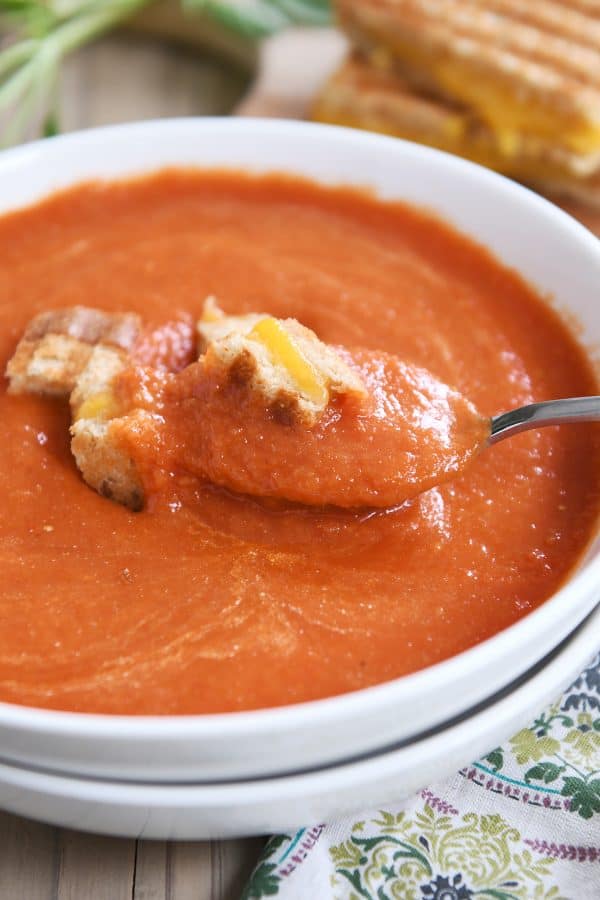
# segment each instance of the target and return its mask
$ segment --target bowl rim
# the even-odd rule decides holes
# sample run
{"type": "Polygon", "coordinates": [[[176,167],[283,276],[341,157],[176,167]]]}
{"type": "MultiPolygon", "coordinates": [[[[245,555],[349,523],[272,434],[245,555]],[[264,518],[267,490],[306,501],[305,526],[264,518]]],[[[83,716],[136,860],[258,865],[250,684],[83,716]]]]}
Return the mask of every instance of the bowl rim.
{"type": "MultiPolygon", "coordinates": [[[[397,773],[398,761],[432,762],[438,760],[440,743],[444,745],[444,756],[453,755],[458,747],[463,747],[467,736],[475,740],[493,730],[497,733],[499,718],[504,729],[514,727],[510,721],[531,716],[531,693],[544,692],[547,696],[570,686],[567,680],[578,676],[564,673],[566,665],[572,670],[595,662],[592,635],[600,620],[600,605],[565,642],[551,660],[531,674],[509,694],[493,698],[492,702],[453,723],[410,744],[375,751],[362,757],[308,770],[217,782],[195,781],[167,782],[152,782],[109,777],[87,776],[77,772],[59,772],[0,759],[0,780],[9,772],[19,780],[20,786],[44,788],[80,799],[83,793],[89,802],[139,803],[154,810],[171,804],[174,800],[183,807],[198,808],[198,802],[215,803],[227,801],[238,808],[273,802],[288,803],[309,794],[345,790],[358,779],[372,784],[397,773]],[[545,688],[549,675],[553,687],[545,688]]],[[[469,768],[482,760],[470,758],[466,764],[469,768]]]]}
{"type": "MultiPolygon", "coordinates": [[[[76,712],[23,705],[0,701],[0,727],[26,727],[28,731],[89,738],[148,739],[232,737],[251,730],[253,734],[270,733],[278,726],[293,726],[297,730],[346,718],[351,710],[355,715],[410,698],[414,701],[422,694],[428,694],[438,682],[452,680],[467,663],[474,666],[485,660],[488,664],[501,659],[511,645],[535,638],[537,631],[553,620],[557,610],[568,604],[570,598],[600,584],[600,555],[567,575],[561,587],[539,606],[508,627],[462,652],[412,673],[368,687],[320,699],[282,706],[221,713],[172,715],[132,715],[76,712]]],[[[249,133],[265,138],[271,133],[294,138],[320,140],[319,135],[355,144],[369,153],[384,145],[395,147],[399,155],[408,158],[417,156],[467,175],[475,183],[482,183],[514,197],[548,220],[568,238],[577,241],[600,266],[600,240],[568,214],[535,192],[487,168],[444,152],[397,138],[338,126],[281,119],[232,118],[214,116],[158,119],[104,126],[30,142],[0,153],[0,174],[13,166],[41,161],[40,156],[50,156],[65,146],[85,152],[90,145],[129,137],[160,138],[169,132],[206,131],[217,129],[241,136],[249,133]]],[[[53,189],[37,198],[10,206],[1,216],[29,207],[54,193],[53,189]]],[[[167,164],[138,169],[140,176],[172,166],[167,164]]],[[[127,172],[107,178],[106,182],[117,182],[137,175],[127,172]]],[[[85,182],[87,178],[75,178],[58,187],[58,191],[85,182]]],[[[349,186],[361,188],[361,182],[353,181],[349,186]]]]}

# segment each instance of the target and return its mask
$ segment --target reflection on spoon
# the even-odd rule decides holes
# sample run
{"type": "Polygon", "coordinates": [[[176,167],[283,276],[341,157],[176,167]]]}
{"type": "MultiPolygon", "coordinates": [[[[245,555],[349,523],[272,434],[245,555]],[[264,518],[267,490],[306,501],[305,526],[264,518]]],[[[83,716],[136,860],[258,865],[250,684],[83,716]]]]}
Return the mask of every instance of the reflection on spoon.
{"type": "Polygon", "coordinates": [[[488,439],[488,444],[492,445],[506,438],[530,429],[536,429],[544,426],[568,423],[600,421],[600,396],[589,396],[585,397],[571,398],[535,403],[495,416],[491,420],[490,435],[488,439]]]}

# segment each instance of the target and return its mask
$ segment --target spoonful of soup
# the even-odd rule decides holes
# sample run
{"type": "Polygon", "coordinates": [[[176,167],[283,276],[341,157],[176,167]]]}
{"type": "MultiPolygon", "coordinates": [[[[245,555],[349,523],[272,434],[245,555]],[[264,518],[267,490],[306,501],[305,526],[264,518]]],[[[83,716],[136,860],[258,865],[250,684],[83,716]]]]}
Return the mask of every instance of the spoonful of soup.
{"type": "Polygon", "coordinates": [[[331,505],[339,507],[389,507],[459,474],[477,453],[489,434],[489,424],[467,399],[426,370],[386,353],[326,345],[295,320],[278,320],[268,316],[216,317],[214,307],[208,306],[210,319],[199,322],[201,357],[166,387],[161,399],[170,431],[181,439],[177,463],[183,469],[236,492],[308,505],[331,505]]]}
{"type": "Polygon", "coordinates": [[[115,316],[82,307],[41,314],[29,325],[7,369],[12,394],[27,392],[69,397],[72,417],[71,449],[85,481],[103,495],[137,510],[153,495],[182,478],[208,482],[242,494],[315,506],[360,507],[392,507],[462,473],[485,446],[524,429],[564,421],[600,419],[600,398],[584,398],[532,405],[494,418],[485,418],[468,399],[426,370],[384,352],[327,345],[295,319],[278,319],[266,314],[226,315],[210,297],[197,327],[197,341],[179,329],[146,330],[136,315],[115,316]]]}

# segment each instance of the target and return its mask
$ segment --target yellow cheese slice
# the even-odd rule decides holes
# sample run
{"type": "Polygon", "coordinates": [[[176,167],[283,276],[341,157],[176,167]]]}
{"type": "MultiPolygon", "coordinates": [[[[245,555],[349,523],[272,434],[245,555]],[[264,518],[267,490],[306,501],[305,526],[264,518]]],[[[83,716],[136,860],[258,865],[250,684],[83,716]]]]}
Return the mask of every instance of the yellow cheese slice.
{"type": "Polygon", "coordinates": [[[328,402],[329,396],[325,381],[312,364],[304,357],[283,325],[273,317],[265,317],[258,322],[248,334],[248,338],[259,342],[266,348],[274,364],[284,367],[300,393],[316,404],[323,405],[328,402]]]}

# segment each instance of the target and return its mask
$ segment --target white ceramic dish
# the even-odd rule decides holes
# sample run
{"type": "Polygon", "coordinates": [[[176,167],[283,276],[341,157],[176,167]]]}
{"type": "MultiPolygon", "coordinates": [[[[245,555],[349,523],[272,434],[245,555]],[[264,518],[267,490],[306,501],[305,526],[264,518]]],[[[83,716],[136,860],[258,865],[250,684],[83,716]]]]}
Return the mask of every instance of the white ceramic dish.
{"type": "Polygon", "coordinates": [[[523,726],[575,678],[597,650],[600,636],[600,609],[561,648],[549,662],[508,695],[465,720],[426,739],[359,762],[307,774],[228,784],[135,784],[60,776],[0,764],[0,805],[12,812],[66,827],[125,836],[167,839],[206,839],[284,831],[392,803],[452,773],[481,755],[523,726]]]}
{"type": "MultiPolygon", "coordinates": [[[[22,206],[58,189],[91,178],[134,175],[171,165],[231,167],[253,172],[280,170],[328,182],[370,187],[384,198],[398,198],[431,208],[465,232],[474,236],[580,321],[584,341],[591,347],[600,346],[600,243],[580,225],[538,196],[491,172],[448,155],[397,140],[344,129],[281,121],[184,119],[120,126],[35,143],[0,156],[0,212],[22,206]]],[[[225,715],[188,717],[111,717],[51,712],[0,704],[0,753],[4,758],[57,771],[158,781],[211,780],[267,775],[318,766],[386,746],[439,725],[491,695],[534,664],[556,646],[594,606],[600,584],[599,546],[595,543],[584,565],[555,596],[516,625],[465,653],[414,675],[341,697],[279,709],[225,715]]]]}

